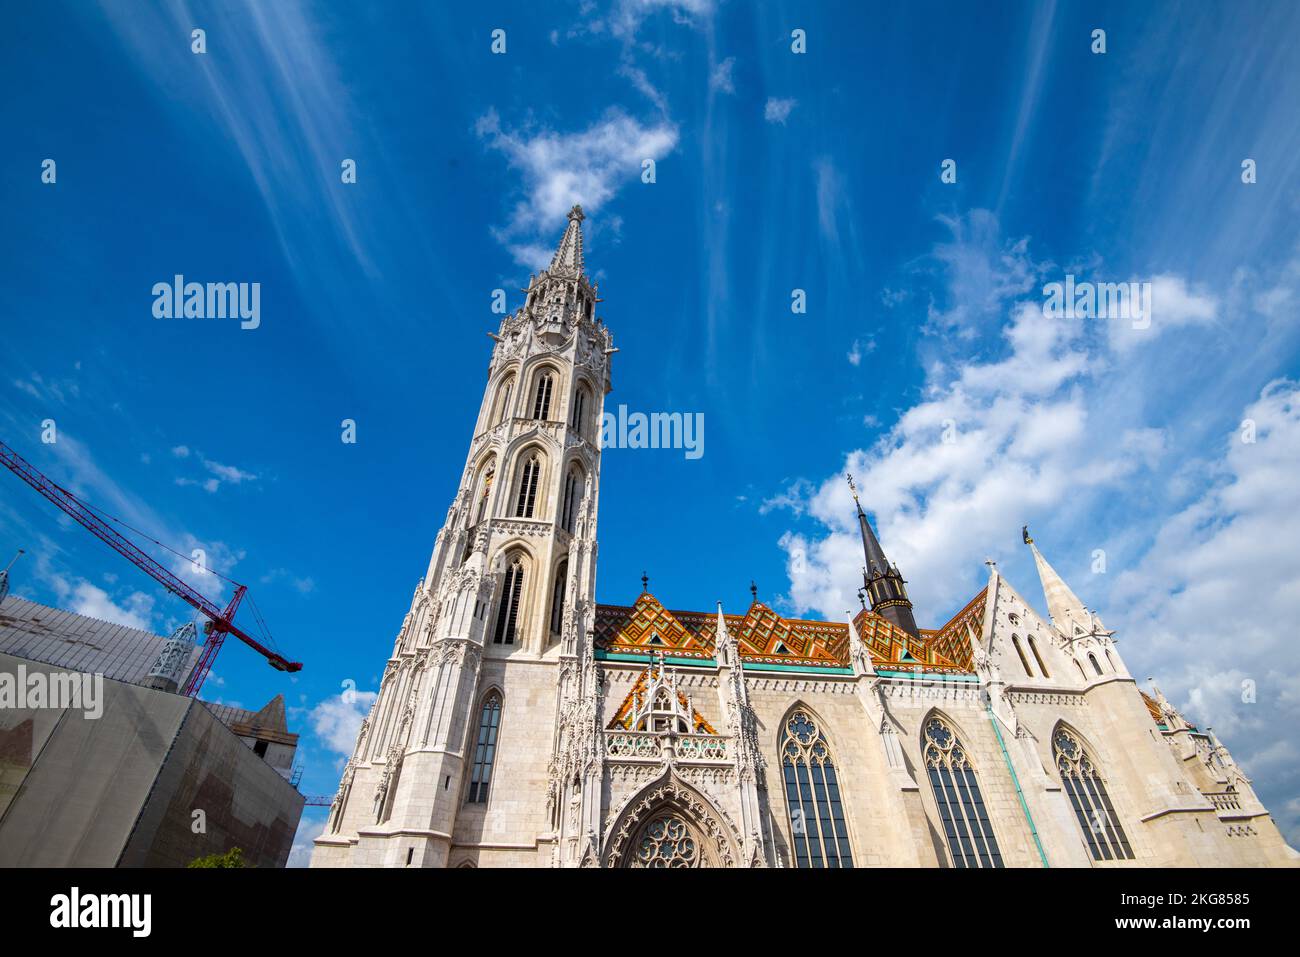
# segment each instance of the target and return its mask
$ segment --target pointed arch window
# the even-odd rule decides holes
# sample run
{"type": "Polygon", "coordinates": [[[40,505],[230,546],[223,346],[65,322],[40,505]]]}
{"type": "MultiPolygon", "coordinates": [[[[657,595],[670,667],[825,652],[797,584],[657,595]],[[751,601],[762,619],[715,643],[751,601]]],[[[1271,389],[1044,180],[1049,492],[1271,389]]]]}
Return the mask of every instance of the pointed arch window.
{"type": "Polygon", "coordinates": [[[510,410],[510,404],[515,380],[513,375],[507,379],[502,388],[499,406],[493,422],[494,425],[499,424],[504,421],[509,416],[510,410]]]}
{"type": "Polygon", "coordinates": [[[475,520],[475,524],[479,523],[486,517],[486,513],[495,472],[495,465],[489,465],[484,474],[479,501],[476,511],[475,520]]]}
{"type": "Polygon", "coordinates": [[[467,803],[486,803],[488,799],[489,787],[493,770],[502,706],[501,696],[494,691],[485,699],[481,710],[472,766],[467,803]]]}
{"type": "Polygon", "coordinates": [[[580,436],[584,427],[585,410],[587,395],[587,390],[584,388],[579,388],[575,396],[571,426],[580,436]]]}
{"type": "Polygon", "coordinates": [[[1097,676],[1102,676],[1103,671],[1095,655],[1089,652],[1088,658],[1097,676]]]}
{"type": "Polygon", "coordinates": [[[1032,635],[1027,638],[1033,657],[1043,677],[1050,679],[1050,674],[1047,669],[1040,654],[1033,636],[1032,635]]]}
{"type": "Polygon", "coordinates": [[[562,499],[562,509],[561,526],[568,534],[573,534],[578,510],[583,482],[581,474],[577,469],[572,469],[566,476],[562,499]]]}
{"type": "Polygon", "coordinates": [[[538,420],[546,420],[549,416],[550,406],[554,388],[554,375],[550,372],[545,372],[538,378],[535,396],[533,419],[538,420]]]}
{"type": "Polygon", "coordinates": [[[1030,667],[1027,659],[1020,642],[1018,636],[1013,634],[1012,637],[1012,642],[1019,658],[1026,676],[1033,677],[1033,673],[1030,667]]]}
{"type": "Polygon", "coordinates": [[[847,868],[853,866],[851,851],[835,765],[825,738],[811,714],[804,710],[795,710],[787,719],[782,730],[780,745],[787,805],[795,864],[799,868],[847,868]]]}
{"type": "Polygon", "coordinates": [[[1053,737],[1054,756],[1062,781],[1091,854],[1094,860],[1118,860],[1131,859],[1135,856],[1114,810],[1104,781],[1087,751],[1073,733],[1062,727],[1057,729],[1053,737]]]}
{"type": "Polygon", "coordinates": [[[516,557],[507,571],[501,595],[493,641],[497,644],[510,645],[514,644],[517,630],[520,603],[524,578],[524,570],[522,560],[516,557]]]}
{"type": "Polygon", "coordinates": [[[567,570],[567,561],[561,563],[557,570],[553,591],[551,612],[550,629],[553,635],[560,634],[562,626],[566,588],[567,570]]]}
{"type": "Polygon", "coordinates": [[[520,474],[520,480],[517,497],[515,513],[516,517],[533,518],[540,476],[540,459],[535,453],[526,462],[520,474]]]}
{"type": "Polygon", "coordinates": [[[980,867],[1000,868],[1005,866],[992,829],[975,772],[966,750],[952,729],[941,718],[933,717],[926,722],[924,730],[924,760],[953,864],[957,868],[980,867]]]}

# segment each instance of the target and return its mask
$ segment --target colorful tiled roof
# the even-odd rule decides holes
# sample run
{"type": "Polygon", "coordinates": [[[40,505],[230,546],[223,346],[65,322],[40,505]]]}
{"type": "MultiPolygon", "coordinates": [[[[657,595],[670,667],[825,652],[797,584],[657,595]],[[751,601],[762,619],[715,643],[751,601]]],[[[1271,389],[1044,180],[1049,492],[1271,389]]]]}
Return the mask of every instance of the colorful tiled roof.
{"type": "MultiPolygon", "coordinates": [[[[597,605],[595,626],[596,646],[607,653],[642,653],[658,651],[676,658],[713,659],[717,624],[717,613],[667,610],[650,592],[643,592],[632,606],[597,605]]],[[[756,600],[744,615],[723,615],[728,632],[736,639],[743,661],[773,664],[819,667],[849,667],[849,633],[848,624],[786,618],[756,600]]],[[[963,667],[941,652],[935,642],[914,637],[877,614],[864,610],[853,620],[876,665],[963,667]]]]}

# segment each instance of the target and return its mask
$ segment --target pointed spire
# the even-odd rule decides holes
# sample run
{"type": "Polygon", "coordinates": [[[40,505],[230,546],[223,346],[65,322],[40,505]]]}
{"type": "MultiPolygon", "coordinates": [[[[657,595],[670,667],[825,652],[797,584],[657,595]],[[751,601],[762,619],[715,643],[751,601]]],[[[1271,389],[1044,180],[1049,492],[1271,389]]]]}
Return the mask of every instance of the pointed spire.
{"type": "Polygon", "coordinates": [[[1090,633],[1094,630],[1093,617],[1081,601],[1041,554],[1025,530],[1024,539],[1032,551],[1052,622],[1062,633],[1072,637],[1075,625],[1090,633]]]}
{"type": "Polygon", "coordinates": [[[583,252],[583,240],[581,224],[585,217],[580,205],[575,205],[567,215],[568,225],[553,258],[549,271],[552,276],[561,275],[575,277],[581,276],[585,267],[583,252]]]}
{"type": "Polygon", "coordinates": [[[875,670],[869,652],[856,626],[854,614],[850,611],[846,611],[849,633],[849,652],[850,664],[858,675],[875,675],[875,670]]]}
{"type": "Polygon", "coordinates": [[[24,554],[25,550],[19,549],[14,557],[4,569],[0,571],[0,604],[4,601],[9,592],[9,571],[20,556],[24,554]]]}
{"type": "Polygon", "coordinates": [[[919,637],[919,630],[915,622],[911,602],[906,593],[905,582],[896,566],[890,564],[861,506],[852,476],[848,474],[847,479],[854,499],[864,552],[864,587],[871,600],[871,609],[915,637],[919,637]]]}

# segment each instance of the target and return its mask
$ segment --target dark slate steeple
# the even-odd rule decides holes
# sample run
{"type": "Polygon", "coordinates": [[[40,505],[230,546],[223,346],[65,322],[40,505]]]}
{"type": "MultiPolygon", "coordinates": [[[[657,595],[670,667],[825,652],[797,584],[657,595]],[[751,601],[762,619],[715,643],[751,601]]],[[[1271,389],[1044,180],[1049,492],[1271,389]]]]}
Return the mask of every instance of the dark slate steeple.
{"type": "Polygon", "coordinates": [[[861,507],[853,481],[850,475],[848,481],[855,503],[864,549],[864,587],[871,602],[871,610],[888,620],[913,636],[919,638],[919,630],[915,622],[911,603],[905,588],[906,583],[896,565],[890,565],[861,507]]]}

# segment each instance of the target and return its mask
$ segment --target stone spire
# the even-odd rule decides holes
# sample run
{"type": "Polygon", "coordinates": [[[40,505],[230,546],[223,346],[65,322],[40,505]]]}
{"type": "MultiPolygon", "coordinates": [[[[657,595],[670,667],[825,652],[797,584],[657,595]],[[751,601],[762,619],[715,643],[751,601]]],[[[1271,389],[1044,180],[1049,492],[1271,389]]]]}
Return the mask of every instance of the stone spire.
{"type": "Polygon", "coordinates": [[[553,276],[567,276],[576,278],[582,275],[584,270],[583,241],[581,224],[585,217],[580,205],[574,205],[567,216],[568,222],[565,232],[553,257],[549,272],[553,276]]]}
{"type": "Polygon", "coordinates": [[[1053,624],[1067,636],[1073,636],[1076,625],[1087,634],[1101,629],[1101,623],[1087,608],[1041,554],[1025,529],[1023,535],[1025,543],[1031,548],[1048,607],[1048,612],[1053,624]]]}
{"type": "Polygon", "coordinates": [[[915,637],[919,638],[919,630],[915,622],[911,603],[906,591],[905,582],[896,566],[890,565],[861,507],[852,477],[848,476],[849,485],[854,498],[864,551],[864,586],[871,601],[871,610],[885,618],[915,637]]]}

